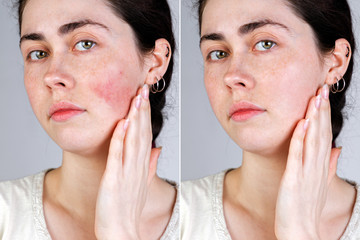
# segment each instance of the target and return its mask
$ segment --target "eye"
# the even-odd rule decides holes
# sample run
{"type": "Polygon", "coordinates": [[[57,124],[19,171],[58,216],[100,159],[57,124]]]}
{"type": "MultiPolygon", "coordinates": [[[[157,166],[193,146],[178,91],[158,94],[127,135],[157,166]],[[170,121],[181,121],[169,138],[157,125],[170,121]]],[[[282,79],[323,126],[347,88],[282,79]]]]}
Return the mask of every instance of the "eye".
{"type": "Polygon", "coordinates": [[[86,40],[87,41],[82,41],[78,42],[75,46],[75,50],[76,49],[80,51],[85,51],[90,49],[96,45],[96,43],[92,41],[86,40]]]}
{"type": "Polygon", "coordinates": [[[208,59],[215,60],[220,60],[228,56],[228,53],[224,52],[225,51],[216,50],[209,53],[211,54],[208,55],[208,59]]]}
{"type": "Polygon", "coordinates": [[[28,56],[28,58],[30,58],[32,60],[40,60],[48,56],[48,55],[49,54],[44,51],[36,50],[31,52],[30,52],[28,56]]]}
{"type": "Polygon", "coordinates": [[[268,40],[264,40],[266,41],[261,41],[256,44],[254,48],[259,51],[266,51],[274,47],[276,44],[275,42],[268,40]]]}

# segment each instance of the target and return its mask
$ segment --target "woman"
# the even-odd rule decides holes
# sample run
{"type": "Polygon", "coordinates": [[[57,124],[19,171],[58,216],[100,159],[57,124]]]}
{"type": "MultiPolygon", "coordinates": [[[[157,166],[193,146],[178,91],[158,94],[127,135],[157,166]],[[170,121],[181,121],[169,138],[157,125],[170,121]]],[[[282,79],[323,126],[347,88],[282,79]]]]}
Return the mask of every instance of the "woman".
{"type": "Polygon", "coordinates": [[[336,166],[341,149],[332,147],[342,127],[342,109],[345,103],[345,92],[350,83],[353,64],[352,54],[355,50],[349,6],[346,1],[332,1],[232,0],[224,2],[219,0],[199,1],[200,47],[204,62],[204,80],[210,103],[218,120],[227,133],[243,151],[242,167],[197,180],[186,182],[182,185],[181,239],[358,239],[360,235],[358,186],[345,182],[336,175],[336,166]]]}
{"type": "Polygon", "coordinates": [[[0,239],[177,239],[178,217],[178,206],[175,187],[156,176],[156,165],[161,149],[152,147],[162,127],[163,120],[161,111],[165,103],[165,92],[170,82],[173,65],[172,53],[175,47],[169,7],[166,1],[114,1],[108,0],[52,1],[29,0],[18,2],[20,33],[20,46],[24,59],[24,76],[25,86],[35,115],[46,132],[63,150],[62,167],[18,180],[0,184],[0,239]]]}

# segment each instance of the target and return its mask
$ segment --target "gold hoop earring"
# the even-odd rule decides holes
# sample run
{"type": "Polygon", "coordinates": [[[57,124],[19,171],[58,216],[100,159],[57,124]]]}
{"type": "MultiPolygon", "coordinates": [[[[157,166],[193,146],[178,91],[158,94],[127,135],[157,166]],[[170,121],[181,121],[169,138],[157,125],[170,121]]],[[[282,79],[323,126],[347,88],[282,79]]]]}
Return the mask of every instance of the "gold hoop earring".
{"type": "Polygon", "coordinates": [[[336,78],[337,82],[334,84],[333,84],[331,88],[331,92],[334,94],[342,92],[345,88],[346,84],[345,79],[343,77],[339,80],[340,79],[336,78]],[[341,83],[341,84],[339,83],[340,81],[341,83]],[[336,84],[336,87],[335,85],[336,84]]]}
{"type": "Polygon", "coordinates": [[[165,89],[166,83],[164,78],[162,76],[160,80],[156,77],[157,82],[154,84],[152,86],[150,90],[151,90],[151,92],[155,94],[161,92],[165,89]],[[160,81],[161,83],[161,84],[159,83],[160,81]]]}

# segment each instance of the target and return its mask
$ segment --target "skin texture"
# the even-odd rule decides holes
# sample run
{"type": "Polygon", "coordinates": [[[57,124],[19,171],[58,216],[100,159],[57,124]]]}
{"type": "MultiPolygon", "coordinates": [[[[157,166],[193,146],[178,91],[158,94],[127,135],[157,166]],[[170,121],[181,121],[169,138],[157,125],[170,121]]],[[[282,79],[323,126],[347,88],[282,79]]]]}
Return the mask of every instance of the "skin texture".
{"type": "Polygon", "coordinates": [[[339,148],[331,150],[331,124],[329,102],[327,98],[328,87],[324,84],[332,85],[338,77],[345,73],[349,60],[346,56],[348,43],[345,39],[338,39],[333,53],[323,56],[318,51],[311,28],[294,14],[281,0],[229,0],[224,4],[218,0],[209,0],[204,9],[201,30],[201,50],[204,60],[204,81],[211,105],[217,118],[227,133],[243,150],[243,162],[241,167],[226,174],[224,189],[224,210],[227,226],[233,239],[241,239],[241,235],[252,239],[337,239],[341,236],[350,217],[354,201],[355,189],[335,176],[336,162],[340,152],[339,148]],[[251,103],[263,109],[262,113],[244,121],[234,121],[229,114],[232,105],[240,102],[251,103]],[[243,26],[255,22],[276,22],[277,24],[256,25],[249,31],[245,31],[243,26]],[[273,45],[266,49],[261,41],[272,41],[273,45]],[[309,119],[308,126],[304,129],[305,119],[309,119]]]}
{"type": "Polygon", "coordinates": [[[130,27],[112,14],[105,15],[105,10],[110,11],[101,1],[94,1],[101,8],[100,14],[84,10],[91,7],[86,3],[83,9],[69,6],[65,3],[53,3],[49,1],[44,4],[39,4],[37,0],[31,0],[25,9],[23,16],[25,20],[22,26],[22,35],[37,32],[46,32],[46,41],[39,42],[25,41],[20,45],[25,59],[30,50],[41,50],[49,52],[50,57],[37,62],[32,62],[25,60],[25,85],[28,92],[30,102],[39,121],[48,134],[65,150],[77,151],[91,154],[108,140],[110,135],[118,120],[125,117],[128,111],[130,98],[135,95],[136,91],[141,85],[146,73],[142,68],[143,64],[140,60],[130,27]],[[86,109],[86,113],[79,116],[82,120],[70,124],[66,129],[50,119],[47,113],[51,105],[60,101],[69,101],[86,109]],[[109,30],[96,26],[87,26],[62,37],[57,34],[58,27],[69,22],[88,18],[108,26],[109,30]],[[75,43],[82,40],[94,40],[97,44],[89,50],[82,52],[74,50],[75,43]],[[65,81],[66,88],[59,85],[58,81],[65,81]],[[36,24],[44,19],[48,20],[42,25],[36,24]],[[47,10],[50,4],[55,11],[47,10]],[[117,51],[122,54],[112,54],[117,51]],[[82,126],[86,126],[86,132],[82,126]],[[40,89],[39,85],[45,86],[40,89]],[[104,107],[98,108],[99,104],[104,107]],[[78,143],[77,147],[74,143],[78,143]]]}
{"type": "Polygon", "coordinates": [[[63,149],[63,161],[60,167],[47,173],[45,177],[43,203],[46,223],[52,239],[99,239],[145,239],[158,239],[163,233],[169,221],[175,201],[176,189],[156,176],[156,165],[161,149],[151,149],[151,121],[147,85],[153,84],[158,77],[165,74],[170,58],[166,56],[170,44],[164,39],[158,39],[152,52],[146,55],[140,54],[131,28],[114,14],[103,0],[80,0],[75,2],[68,0],[54,1],[29,0],[23,14],[21,51],[24,57],[25,69],[24,81],[31,105],[38,120],[48,134],[63,149]],[[86,111],[63,122],[54,121],[49,112],[52,105],[61,102],[73,103],[86,111]],[[65,32],[63,25],[80,21],[95,22],[65,32]],[[85,49],[84,41],[91,41],[96,43],[85,49]],[[45,53],[41,59],[37,58],[34,51],[45,53]],[[35,34],[39,37],[29,39],[29,34],[35,34]],[[128,119],[126,128],[124,120],[128,119]]]}

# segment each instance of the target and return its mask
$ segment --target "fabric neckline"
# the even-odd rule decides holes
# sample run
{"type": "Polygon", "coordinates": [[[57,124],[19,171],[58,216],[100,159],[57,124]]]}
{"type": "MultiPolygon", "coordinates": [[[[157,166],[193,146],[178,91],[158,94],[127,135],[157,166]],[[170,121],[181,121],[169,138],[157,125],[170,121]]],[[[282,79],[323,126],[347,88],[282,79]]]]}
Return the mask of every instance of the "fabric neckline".
{"type": "Polygon", "coordinates": [[[223,208],[223,192],[224,180],[225,174],[230,170],[226,170],[216,175],[215,176],[214,182],[211,194],[212,207],[213,213],[213,219],[216,231],[219,239],[230,240],[231,240],[231,237],[229,232],[228,231],[226,224],[223,208]]]}
{"type": "Polygon", "coordinates": [[[46,225],[44,213],[43,208],[43,190],[44,184],[43,186],[45,174],[51,169],[42,172],[34,176],[34,180],[32,192],[32,206],[34,219],[34,223],[35,229],[39,239],[45,240],[51,240],[51,237],[46,225]]]}

